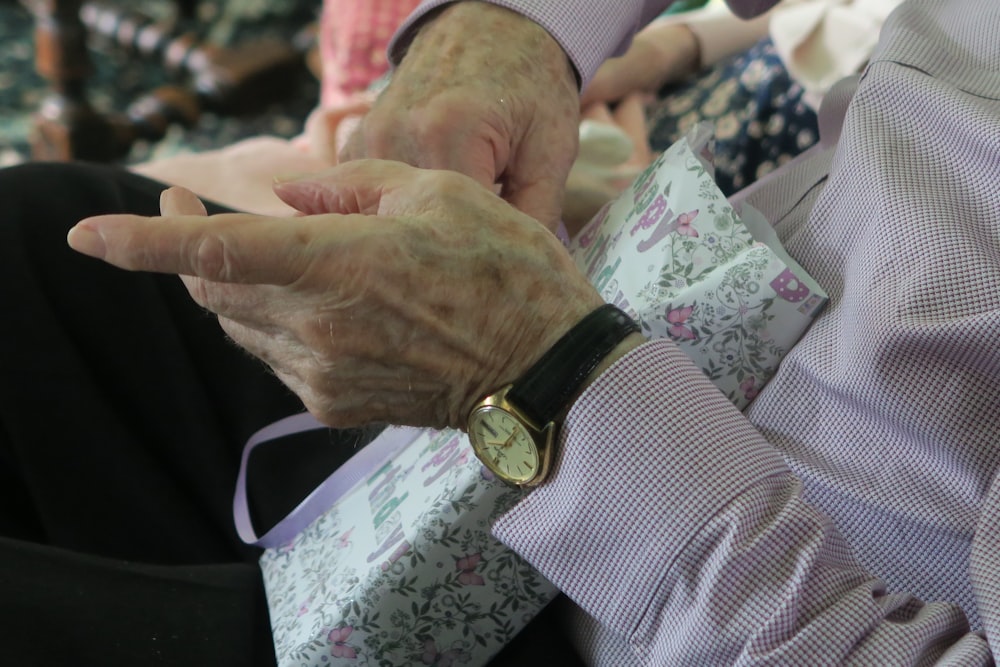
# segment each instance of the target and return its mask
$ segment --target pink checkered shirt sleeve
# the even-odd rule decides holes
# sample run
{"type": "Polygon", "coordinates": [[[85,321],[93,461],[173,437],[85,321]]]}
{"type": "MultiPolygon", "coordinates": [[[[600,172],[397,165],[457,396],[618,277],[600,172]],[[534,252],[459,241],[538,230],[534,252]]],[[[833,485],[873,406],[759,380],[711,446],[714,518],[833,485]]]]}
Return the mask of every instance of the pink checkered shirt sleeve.
{"type": "MultiPolygon", "coordinates": [[[[488,0],[493,4],[509,8],[530,18],[543,27],[559,42],[574,65],[583,85],[588,83],[605,58],[621,53],[628,45],[634,32],[648,23],[671,4],[674,0],[488,0]]],[[[425,0],[401,28],[389,50],[391,59],[396,63],[402,46],[406,44],[410,30],[428,11],[456,0],[425,0]]],[[[778,0],[733,0],[729,3],[734,12],[742,16],[753,16],[771,7],[778,0]]]]}
{"type": "MultiPolygon", "coordinates": [[[[1000,192],[1000,5],[995,0],[908,0],[886,21],[878,47],[853,96],[835,149],[819,150],[756,192],[787,250],[829,293],[832,301],[744,415],[732,408],[671,342],[648,342],[615,364],[579,398],[563,427],[555,476],[496,523],[495,533],[562,589],[573,604],[563,611],[579,652],[589,665],[649,665],[994,664],[992,646],[1000,643],[1000,192]]],[[[563,46],[584,80],[667,2],[500,0],[542,24],[563,46]]],[[[742,15],[772,3],[731,1],[742,15]]],[[[441,1],[422,3],[418,17],[441,1]]]]}
{"type": "Polygon", "coordinates": [[[815,153],[808,164],[829,166],[817,177],[795,169],[770,181],[770,215],[786,248],[829,292],[832,301],[744,415],[734,410],[671,342],[649,342],[615,364],[577,401],[564,426],[555,476],[495,524],[495,533],[560,587],[576,606],[567,614],[579,651],[590,665],[994,664],[991,646],[1000,642],[1000,202],[1000,6],[993,0],[908,0],[886,22],[879,45],[854,94],[836,148],[815,153]]]}

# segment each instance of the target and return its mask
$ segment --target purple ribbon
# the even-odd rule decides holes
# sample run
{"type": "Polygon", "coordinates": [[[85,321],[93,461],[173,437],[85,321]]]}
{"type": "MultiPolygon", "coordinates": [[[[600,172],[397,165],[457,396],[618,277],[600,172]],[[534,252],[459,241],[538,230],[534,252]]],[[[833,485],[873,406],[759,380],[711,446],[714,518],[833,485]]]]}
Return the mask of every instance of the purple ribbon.
{"type": "Polygon", "coordinates": [[[327,511],[345,494],[366,478],[395,453],[411,443],[423,431],[408,427],[389,427],[336,470],[304,499],[291,513],[261,536],[257,536],[251,521],[246,492],[246,471],[250,453],[260,444],[291,434],[328,428],[309,414],[303,413],[288,417],[268,425],[252,435],[244,447],[233,500],[234,521],[240,538],[246,543],[268,548],[278,546],[290,541],[317,518],[327,511]]]}

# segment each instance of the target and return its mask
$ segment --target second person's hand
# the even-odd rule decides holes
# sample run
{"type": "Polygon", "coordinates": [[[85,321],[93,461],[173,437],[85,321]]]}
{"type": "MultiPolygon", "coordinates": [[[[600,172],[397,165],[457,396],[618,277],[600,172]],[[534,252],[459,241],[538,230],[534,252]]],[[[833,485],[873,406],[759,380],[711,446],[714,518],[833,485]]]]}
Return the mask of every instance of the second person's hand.
{"type": "Polygon", "coordinates": [[[457,2],[428,17],[415,35],[389,84],[342,151],[342,160],[370,157],[402,161],[418,167],[453,170],[468,175],[489,189],[499,185],[501,196],[517,208],[554,229],[559,222],[565,180],[575,157],[578,139],[579,99],[575,72],[563,50],[545,30],[527,18],[503,8],[483,2],[457,2]]]}

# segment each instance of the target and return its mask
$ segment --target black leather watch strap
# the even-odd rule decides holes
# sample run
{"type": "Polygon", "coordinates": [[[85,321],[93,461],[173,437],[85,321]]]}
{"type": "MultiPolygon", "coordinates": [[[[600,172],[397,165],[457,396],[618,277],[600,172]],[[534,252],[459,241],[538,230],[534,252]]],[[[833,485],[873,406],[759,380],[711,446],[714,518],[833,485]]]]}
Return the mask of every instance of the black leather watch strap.
{"type": "Polygon", "coordinates": [[[605,304],[589,314],[562,337],[514,384],[508,394],[508,398],[531,419],[541,426],[554,419],[578,390],[585,379],[615,347],[620,342],[631,333],[639,331],[639,326],[629,316],[614,305],[605,304]]]}

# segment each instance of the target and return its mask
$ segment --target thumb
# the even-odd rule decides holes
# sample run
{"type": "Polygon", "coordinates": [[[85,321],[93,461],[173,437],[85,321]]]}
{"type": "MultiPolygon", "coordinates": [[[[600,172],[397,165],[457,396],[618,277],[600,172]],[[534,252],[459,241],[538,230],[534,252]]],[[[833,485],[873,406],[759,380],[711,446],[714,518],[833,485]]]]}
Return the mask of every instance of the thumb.
{"type": "Polygon", "coordinates": [[[383,107],[376,106],[358,124],[342,149],[339,158],[343,163],[366,158],[397,160],[420,168],[453,171],[466,175],[489,189],[494,186],[511,153],[511,135],[505,122],[486,122],[482,117],[496,115],[496,109],[483,109],[470,105],[467,99],[457,99],[452,95],[442,94],[426,108],[408,110],[405,127],[395,115],[387,120],[383,107]]]}
{"type": "Polygon", "coordinates": [[[526,183],[519,187],[506,187],[502,197],[514,207],[545,225],[549,230],[555,232],[561,220],[565,178],[545,178],[526,183]]]}
{"type": "Polygon", "coordinates": [[[162,216],[178,216],[187,215],[206,216],[207,212],[202,202],[194,193],[187,189],[179,186],[173,186],[162,192],[160,198],[160,208],[162,216]]]}
{"type": "Polygon", "coordinates": [[[504,172],[502,197],[516,208],[539,221],[552,231],[556,230],[561,220],[564,191],[570,169],[577,153],[579,138],[578,121],[574,118],[563,122],[563,126],[548,132],[544,140],[537,134],[527,136],[519,146],[514,160],[504,172]]]}
{"type": "Polygon", "coordinates": [[[483,124],[468,128],[464,131],[441,127],[435,134],[441,139],[421,147],[420,166],[434,169],[454,171],[469,177],[488,189],[493,189],[513,153],[512,137],[508,131],[501,131],[483,124]]]}

